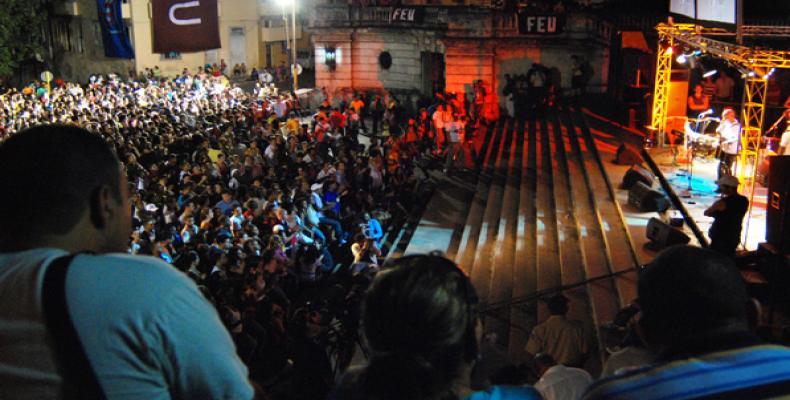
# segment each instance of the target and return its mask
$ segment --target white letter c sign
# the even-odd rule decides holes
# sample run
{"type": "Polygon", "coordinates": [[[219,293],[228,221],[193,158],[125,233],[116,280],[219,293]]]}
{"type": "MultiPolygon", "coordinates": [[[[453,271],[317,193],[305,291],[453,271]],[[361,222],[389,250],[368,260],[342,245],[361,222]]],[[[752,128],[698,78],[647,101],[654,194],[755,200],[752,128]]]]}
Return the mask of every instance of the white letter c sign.
{"type": "Polygon", "coordinates": [[[168,15],[170,20],[173,24],[182,26],[185,25],[196,25],[201,23],[203,19],[199,18],[180,19],[175,16],[175,13],[178,9],[199,7],[200,5],[199,0],[195,0],[187,2],[179,3],[174,4],[170,7],[168,15]]]}

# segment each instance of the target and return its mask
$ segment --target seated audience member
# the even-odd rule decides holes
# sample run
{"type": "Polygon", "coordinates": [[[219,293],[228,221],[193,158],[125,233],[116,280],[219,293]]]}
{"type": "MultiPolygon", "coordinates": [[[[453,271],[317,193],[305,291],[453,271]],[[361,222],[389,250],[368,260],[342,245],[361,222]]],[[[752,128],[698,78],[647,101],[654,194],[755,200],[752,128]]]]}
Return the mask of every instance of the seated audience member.
{"type": "Polygon", "coordinates": [[[582,369],[569,367],[559,364],[548,354],[537,354],[533,360],[535,369],[537,374],[540,378],[535,387],[541,394],[544,400],[576,400],[581,399],[586,390],[593,381],[589,373],[582,369]]]}
{"type": "Polygon", "coordinates": [[[515,387],[495,386],[484,392],[473,392],[469,387],[469,378],[472,366],[477,358],[481,328],[477,314],[477,297],[470,281],[457,266],[447,259],[436,256],[417,255],[400,258],[377,276],[364,301],[362,324],[372,354],[369,362],[364,368],[348,371],[330,399],[408,399],[412,400],[431,399],[540,399],[539,393],[529,387],[515,387]]]}
{"type": "Polygon", "coordinates": [[[165,399],[251,399],[254,391],[247,379],[247,369],[235,353],[233,341],[213,308],[188,277],[157,258],[125,255],[131,224],[128,183],[117,158],[101,137],[74,126],[44,125],[21,131],[0,144],[0,180],[10,195],[0,196],[0,399],[110,398],[165,399]]]}
{"type": "Polygon", "coordinates": [[[754,304],[747,295],[746,288],[734,263],[727,257],[710,250],[686,246],[675,246],[664,251],[641,272],[638,284],[638,293],[641,312],[639,331],[647,345],[659,355],[657,361],[651,365],[598,381],[588,391],[584,399],[624,399],[777,399],[790,397],[790,349],[762,342],[752,334],[749,321],[754,304]]]}
{"type": "Polygon", "coordinates": [[[547,305],[551,315],[547,320],[537,325],[532,331],[526,347],[526,352],[532,355],[545,353],[549,355],[562,365],[577,367],[582,367],[589,352],[589,346],[587,337],[581,324],[567,319],[566,315],[568,311],[568,299],[561,293],[547,300],[547,305]]]}

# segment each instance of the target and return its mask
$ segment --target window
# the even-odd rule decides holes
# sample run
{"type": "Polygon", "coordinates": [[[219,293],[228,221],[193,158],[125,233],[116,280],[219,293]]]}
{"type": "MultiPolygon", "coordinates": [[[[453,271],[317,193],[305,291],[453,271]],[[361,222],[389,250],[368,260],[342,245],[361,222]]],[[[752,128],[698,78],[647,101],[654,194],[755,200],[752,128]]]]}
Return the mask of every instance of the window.
{"type": "Polygon", "coordinates": [[[69,52],[73,50],[72,41],[71,25],[69,19],[63,18],[52,18],[50,24],[51,42],[55,48],[59,48],[65,51],[69,52]]]}
{"type": "Polygon", "coordinates": [[[85,45],[84,38],[83,25],[81,21],[77,24],[78,26],[76,50],[80,53],[85,53],[85,45]]]}
{"type": "Polygon", "coordinates": [[[101,27],[100,23],[97,20],[93,22],[93,29],[94,45],[99,48],[102,44],[102,34],[101,27]]]}
{"type": "Polygon", "coordinates": [[[160,55],[160,60],[180,60],[182,55],[178,52],[172,51],[160,55]]]}

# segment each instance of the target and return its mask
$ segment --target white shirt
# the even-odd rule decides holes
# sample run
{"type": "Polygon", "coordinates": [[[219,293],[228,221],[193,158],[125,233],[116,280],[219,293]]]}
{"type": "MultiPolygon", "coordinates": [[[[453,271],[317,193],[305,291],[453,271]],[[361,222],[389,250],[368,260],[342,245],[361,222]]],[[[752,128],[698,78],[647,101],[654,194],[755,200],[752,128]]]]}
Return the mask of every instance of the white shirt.
{"type": "Polygon", "coordinates": [[[577,368],[567,367],[563,365],[555,365],[547,370],[535,385],[535,389],[539,391],[545,400],[574,400],[581,399],[585,391],[593,381],[589,373],[581,369],[577,368]]]}
{"type": "MultiPolygon", "coordinates": [[[[108,399],[169,399],[174,398],[193,399],[204,398],[251,399],[253,391],[247,380],[247,369],[236,355],[234,344],[212,305],[206,300],[187,276],[160,260],[150,257],[112,254],[108,255],[80,255],[74,258],[68,273],[66,292],[71,316],[88,358],[108,399]]],[[[21,252],[0,254],[0,372],[0,399],[59,399],[61,378],[57,372],[41,308],[41,290],[44,274],[51,261],[66,253],[57,249],[35,249],[21,252]]]]}
{"type": "Polygon", "coordinates": [[[781,137],[779,146],[784,147],[784,153],[778,155],[790,155],[790,129],[786,129],[781,137]]]}
{"type": "Polygon", "coordinates": [[[733,155],[738,153],[738,149],[740,137],[741,126],[737,120],[731,122],[725,119],[723,119],[716,130],[720,135],[722,141],[721,146],[721,150],[728,154],[733,155]]]}

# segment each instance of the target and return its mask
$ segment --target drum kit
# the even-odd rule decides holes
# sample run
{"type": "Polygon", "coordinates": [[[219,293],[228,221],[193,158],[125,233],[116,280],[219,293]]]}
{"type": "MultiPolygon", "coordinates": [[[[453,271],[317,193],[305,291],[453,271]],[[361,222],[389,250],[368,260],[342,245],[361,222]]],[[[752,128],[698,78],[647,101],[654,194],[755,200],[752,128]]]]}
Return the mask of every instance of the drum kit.
{"type": "Polygon", "coordinates": [[[718,135],[705,133],[708,126],[712,121],[720,121],[720,118],[706,117],[699,119],[689,119],[684,128],[685,138],[684,144],[687,150],[691,152],[690,156],[710,160],[716,157],[720,141],[718,135]]]}

